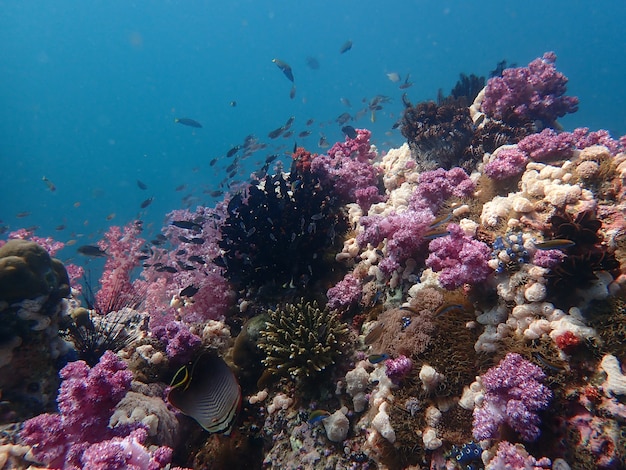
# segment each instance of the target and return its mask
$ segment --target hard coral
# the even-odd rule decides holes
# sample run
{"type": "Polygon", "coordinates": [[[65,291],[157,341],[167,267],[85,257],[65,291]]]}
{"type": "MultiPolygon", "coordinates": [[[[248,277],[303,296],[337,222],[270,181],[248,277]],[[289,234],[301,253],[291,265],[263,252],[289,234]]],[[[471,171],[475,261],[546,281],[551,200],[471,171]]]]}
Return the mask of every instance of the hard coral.
{"type": "Polygon", "coordinates": [[[468,160],[468,155],[464,153],[473,136],[473,125],[467,106],[460,106],[455,102],[439,106],[434,101],[420,103],[406,108],[402,120],[401,132],[407,140],[421,170],[431,170],[437,168],[449,169],[456,166],[460,166],[469,170],[473,168],[475,161],[468,160]]]}
{"type": "Polygon", "coordinates": [[[321,310],[316,303],[309,303],[302,300],[297,304],[288,304],[275,310],[268,310],[269,318],[264,329],[260,333],[260,340],[258,346],[265,352],[266,356],[263,362],[269,370],[275,373],[287,375],[293,379],[300,381],[312,378],[331,365],[342,355],[347,345],[348,326],[339,320],[336,314],[327,309],[321,310]]]}
{"type": "Polygon", "coordinates": [[[557,71],[555,66],[556,56],[553,52],[547,52],[540,58],[534,60],[526,67],[506,69],[502,72],[502,77],[493,77],[488,81],[482,106],[483,111],[489,116],[504,120],[508,114],[532,120],[541,120],[545,126],[551,126],[557,118],[576,111],[578,107],[578,98],[565,96],[567,79],[563,74],[557,71]]]}
{"type": "Polygon", "coordinates": [[[18,239],[14,239],[9,241],[0,248],[0,301],[12,302],[44,296],[58,300],[69,295],[70,291],[67,272],[60,261],[51,257],[46,250],[35,242],[18,239]]]}
{"type": "Polygon", "coordinates": [[[550,389],[540,382],[546,377],[541,368],[528,361],[516,353],[510,353],[495,367],[490,369],[481,377],[485,392],[485,396],[481,406],[474,408],[473,427],[474,438],[478,440],[498,438],[502,424],[506,423],[526,441],[535,441],[540,435],[538,411],[546,408],[552,396],[550,389]]]}

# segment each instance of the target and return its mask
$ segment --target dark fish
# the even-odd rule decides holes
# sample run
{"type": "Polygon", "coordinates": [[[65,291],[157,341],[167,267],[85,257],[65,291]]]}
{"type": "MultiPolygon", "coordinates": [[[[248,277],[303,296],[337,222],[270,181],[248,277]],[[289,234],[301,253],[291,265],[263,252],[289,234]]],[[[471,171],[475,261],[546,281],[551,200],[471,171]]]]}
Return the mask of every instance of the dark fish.
{"type": "Polygon", "coordinates": [[[147,190],[148,188],[146,184],[139,180],[136,181],[138,187],[142,190],[147,190]]]}
{"type": "Polygon", "coordinates": [[[180,291],[180,296],[189,297],[191,297],[196,294],[199,290],[200,289],[192,285],[190,285],[180,291]]]}
{"type": "Polygon", "coordinates": [[[190,243],[198,245],[203,244],[205,241],[205,239],[198,237],[194,237],[189,240],[189,244],[190,243]]]}
{"type": "Polygon", "coordinates": [[[236,107],[237,106],[237,102],[235,101],[230,101],[229,105],[232,107],[236,107]]]}
{"type": "Polygon", "coordinates": [[[289,131],[283,134],[283,138],[289,138],[293,135],[293,131],[289,131]]]}
{"type": "Polygon", "coordinates": [[[213,158],[209,163],[209,167],[210,165],[211,167],[215,165],[218,160],[217,158],[213,158]]]}
{"type": "Polygon", "coordinates": [[[314,70],[316,70],[320,68],[320,66],[319,61],[315,58],[310,56],[306,58],[306,63],[308,67],[314,70]]]}
{"type": "Polygon", "coordinates": [[[202,354],[194,363],[192,367],[184,366],[178,371],[173,380],[171,388],[167,396],[168,402],[184,414],[193,418],[206,430],[211,433],[222,433],[229,434],[233,423],[238,413],[241,403],[241,390],[235,375],[223,359],[215,355],[207,354],[202,354]]]}
{"type": "Polygon", "coordinates": [[[422,235],[425,240],[432,240],[450,235],[450,232],[447,230],[439,228],[435,228],[437,229],[430,230],[426,232],[422,235]]]}
{"type": "Polygon", "coordinates": [[[458,310],[463,311],[464,309],[463,305],[459,304],[444,304],[437,308],[433,315],[435,316],[433,317],[438,317],[452,311],[458,310]]]}
{"type": "Polygon", "coordinates": [[[413,84],[414,83],[410,82],[409,81],[410,74],[408,72],[407,75],[404,81],[405,82],[398,87],[401,89],[406,89],[412,86],[413,84]]]}
{"type": "Polygon", "coordinates": [[[27,211],[23,211],[25,212],[20,212],[16,214],[16,218],[24,218],[30,215],[31,215],[31,213],[27,211]]]}
{"type": "Polygon", "coordinates": [[[56,187],[47,177],[43,176],[42,179],[47,186],[50,191],[52,192],[56,191],[56,187]]]}
{"type": "Polygon", "coordinates": [[[236,145],[229,150],[226,155],[227,158],[233,157],[241,148],[241,146],[240,145],[236,145]]]}
{"type": "Polygon", "coordinates": [[[318,142],[318,147],[323,148],[321,149],[327,148],[330,146],[325,135],[324,134],[320,134],[320,138],[318,142]]]}
{"type": "Polygon", "coordinates": [[[57,231],[61,231],[65,229],[65,225],[59,225],[55,227],[56,232],[57,231]]]}
{"type": "Polygon", "coordinates": [[[311,118],[307,120],[305,124],[306,126],[310,126],[311,125],[315,122],[313,118],[311,118]]]}
{"type": "Polygon", "coordinates": [[[196,269],[197,268],[192,265],[189,265],[184,263],[180,261],[177,261],[178,266],[183,270],[186,271],[191,271],[196,269]]]}
{"type": "Polygon", "coordinates": [[[268,137],[272,139],[274,139],[281,135],[281,134],[284,130],[284,128],[282,126],[268,133],[268,137]]]}
{"type": "Polygon", "coordinates": [[[551,249],[561,250],[569,248],[576,245],[574,241],[567,239],[553,239],[551,240],[547,240],[543,242],[534,243],[535,247],[540,250],[553,250],[551,249]]]}
{"type": "Polygon", "coordinates": [[[201,256],[195,255],[193,255],[189,257],[188,260],[189,261],[195,262],[201,264],[206,264],[206,262],[201,256]]]}
{"type": "Polygon", "coordinates": [[[345,112],[341,114],[336,118],[336,122],[340,125],[342,125],[344,124],[351,119],[351,115],[349,113],[345,112]]]}
{"type": "Polygon", "coordinates": [[[140,204],[140,208],[143,209],[148,207],[153,201],[153,197],[151,197],[145,200],[140,204]]]}
{"type": "Polygon", "coordinates": [[[187,126],[193,127],[196,128],[202,128],[202,126],[198,121],[188,118],[175,118],[174,122],[177,123],[187,126]]]}
{"type": "Polygon", "coordinates": [[[277,66],[291,82],[294,82],[294,78],[293,74],[292,69],[288,64],[280,60],[280,59],[275,58],[271,61],[277,65],[277,66]]]}
{"type": "Polygon", "coordinates": [[[290,99],[294,99],[296,95],[296,86],[297,85],[293,84],[290,91],[289,95],[290,99]]]}
{"type": "Polygon", "coordinates": [[[406,108],[410,108],[412,105],[413,104],[409,101],[407,93],[406,92],[402,94],[402,98],[401,98],[403,103],[406,108]]]}
{"type": "Polygon", "coordinates": [[[283,127],[283,130],[288,130],[291,126],[295,120],[295,116],[290,116],[285,123],[283,127]]]}
{"type": "Polygon", "coordinates": [[[191,230],[198,231],[202,230],[202,226],[200,224],[190,221],[183,220],[180,220],[176,221],[172,221],[170,224],[179,228],[191,230]]]}
{"type": "Polygon", "coordinates": [[[174,190],[178,192],[184,190],[186,188],[186,184],[182,184],[178,186],[174,190]]]}
{"type": "Polygon", "coordinates": [[[186,243],[190,243],[190,239],[184,236],[180,235],[179,237],[178,235],[178,238],[181,242],[186,243]]]}
{"type": "Polygon", "coordinates": [[[178,256],[181,256],[187,253],[188,252],[184,249],[182,249],[178,250],[175,254],[178,256]]]}
{"type": "Polygon", "coordinates": [[[265,163],[271,163],[278,158],[279,155],[277,154],[274,154],[267,156],[265,160],[265,163]]]}
{"type": "Polygon", "coordinates": [[[351,40],[347,40],[341,47],[339,51],[340,53],[341,54],[342,54],[350,50],[351,49],[353,44],[351,40]]]}
{"type": "Polygon", "coordinates": [[[175,273],[179,271],[175,268],[170,266],[160,266],[155,269],[158,272],[162,272],[175,273]]]}
{"type": "Polygon", "coordinates": [[[214,198],[222,196],[224,193],[224,191],[220,190],[213,190],[215,191],[211,191],[208,193],[210,197],[214,198]]]}
{"type": "Polygon", "coordinates": [[[308,136],[312,133],[311,132],[310,130],[304,130],[306,131],[301,131],[298,135],[298,137],[303,138],[308,136]]]}
{"type": "Polygon", "coordinates": [[[448,222],[452,219],[454,213],[450,212],[446,214],[444,214],[436,218],[430,223],[429,227],[430,229],[434,229],[448,222]]]}
{"type": "Polygon", "coordinates": [[[358,135],[354,127],[348,125],[341,128],[341,129],[344,134],[351,139],[356,139],[358,135]]]}
{"type": "Polygon", "coordinates": [[[385,353],[381,353],[383,354],[372,354],[368,356],[368,361],[372,364],[377,364],[389,358],[389,355],[385,353]]]}
{"type": "Polygon", "coordinates": [[[95,245],[84,245],[77,248],[77,252],[85,256],[92,257],[104,257],[108,254],[99,247],[95,245]]]}

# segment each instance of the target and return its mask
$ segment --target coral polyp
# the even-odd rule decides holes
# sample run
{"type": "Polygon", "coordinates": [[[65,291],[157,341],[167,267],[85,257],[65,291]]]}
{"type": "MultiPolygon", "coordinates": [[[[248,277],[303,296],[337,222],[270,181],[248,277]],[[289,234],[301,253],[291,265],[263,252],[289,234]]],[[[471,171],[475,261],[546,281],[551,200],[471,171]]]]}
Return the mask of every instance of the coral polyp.
{"type": "Polygon", "coordinates": [[[274,310],[268,310],[269,318],[264,329],[260,333],[259,347],[265,352],[266,356],[263,362],[270,372],[280,375],[285,375],[296,380],[311,379],[335,363],[345,350],[349,331],[348,326],[340,321],[336,314],[328,309],[320,309],[316,302],[310,303],[302,300],[296,304],[287,304],[274,310]]]}

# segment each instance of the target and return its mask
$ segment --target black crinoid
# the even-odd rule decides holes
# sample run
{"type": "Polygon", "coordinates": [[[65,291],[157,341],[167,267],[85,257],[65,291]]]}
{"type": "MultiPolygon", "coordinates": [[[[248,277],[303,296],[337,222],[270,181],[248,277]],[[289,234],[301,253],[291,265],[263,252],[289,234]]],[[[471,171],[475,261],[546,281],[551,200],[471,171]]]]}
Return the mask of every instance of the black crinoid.
{"type": "Polygon", "coordinates": [[[421,170],[433,170],[437,168],[443,168],[448,170],[456,166],[470,169],[474,166],[473,162],[467,162],[464,156],[465,150],[469,144],[473,135],[473,123],[470,117],[469,110],[462,100],[446,100],[441,106],[432,101],[422,102],[414,106],[409,106],[405,109],[401,125],[402,134],[407,140],[421,170]]]}
{"type": "Polygon", "coordinates": [[[297,165],[295,159],[289,174],[268,175],[262,180],[248,185],[244,192],[234,195],[228,204],[227,217],[221,227],[221,238],[219,245],[223,254],[214,261],[224,267],[225,276],[238,288],[261,293],[270,297],[287,293],[302,295],[304,289],[328,275],[335,265],[334,253],[341,241],[341,236],[347,229],[347,220],[342,207],[335,197],[323,190],[318,179],[297,165]]]}
{"type": "MultiPolygon", "coordinates": [[[[60,327],[60,334],[74,345],[79,359],[83,360],[91,366],[97,364],[101,356],[108,350],[118,352],[140,337],[143,330],[147,330],[147,323],[148,317],[135,310],[143,303],[143,296],[138,293],[136,298],[128,299],[123,302],[113,302],[103,308],[96,303],[90,284],[86,278],[84,282],[86,286],[85,299],[88,308],[79,307],[72,310],[69,315],[62,320],[60,327]]],[[[112,298],[122,299],[122,295],[113,295],[112,298]]],[[[115,286],[114,293],[121,289],[115,286]]]]}
{"type": "Polygon", "coordinates": [[[573,294],[578,289],[588,288],[599,277],[595,274],[600,271],[607,271],[616,275],[621,265],[607,245],[602,243],[602,235],[598,232],[602,226],[602,222],[596,218],[595,211],[587,210],[579,213],[575,216],[565,212],[551,217],[550,221],[551,227],[546,233],[546,238],[570,240],[575,243],[571,246],[562,250],[567,256],[547,274],[549,291],[560,303],[573,304],[577,299],[573,294]]]}
{"type": "Polygon", "coordinates": [[[472,156],[466,157],[481,161],[485,152],[492,153],[501,146],[515,144],[528,135],[534,132],[534,126],[530,123],[518,126],[511,126],[500,121],[494,120],[488,120],[482,125],[477,128],[466,151],[472,156]]]}

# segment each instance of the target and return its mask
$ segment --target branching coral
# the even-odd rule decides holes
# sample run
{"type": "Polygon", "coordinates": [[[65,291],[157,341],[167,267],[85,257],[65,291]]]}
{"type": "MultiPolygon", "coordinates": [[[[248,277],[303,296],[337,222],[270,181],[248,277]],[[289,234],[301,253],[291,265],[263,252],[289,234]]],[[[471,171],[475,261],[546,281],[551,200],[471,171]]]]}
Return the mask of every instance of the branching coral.
{"type": "Polygon", "coordinates": [[[298,380],[310,379],[334,363],[344,352],[347,345],[348,326],[339,320],[336,314],[327,309],[321,310],[316,303],[309,303],[302,300],[296,304],[288,304],[275,310],[268,310],[269,318],[264,329],[260,333],[260,340],[258,346],[267,354],[263,362],[270,371],[280,375],[287,375],[293,379],[298,380]]]}

